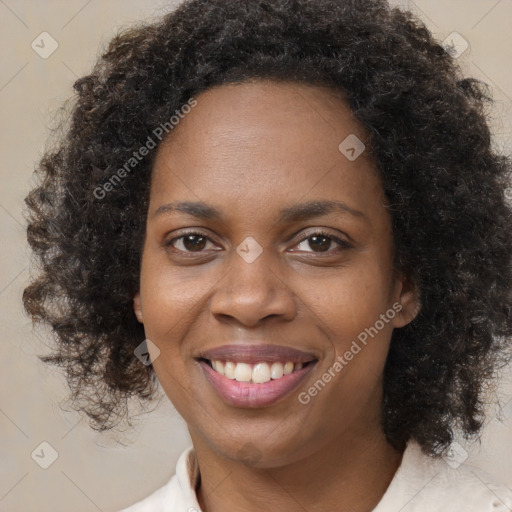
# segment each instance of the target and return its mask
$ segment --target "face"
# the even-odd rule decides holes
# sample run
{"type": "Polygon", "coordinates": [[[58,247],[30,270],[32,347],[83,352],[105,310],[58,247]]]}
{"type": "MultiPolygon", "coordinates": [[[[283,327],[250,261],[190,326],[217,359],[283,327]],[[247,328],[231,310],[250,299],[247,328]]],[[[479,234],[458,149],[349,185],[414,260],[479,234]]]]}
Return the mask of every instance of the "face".
{"type": "Polygon", "coordinates": [[[365,133],[341,96],[325,88],[304,84],[257,81],[215,87],[197,96],[197,103],[158,149],[152,179],[139,289],[133,305],[148,338],[160,352],[153,351],[153,367],[164,390],[186,422],[193,440],[232,460],[246,460],[248,450],[258,454],[253,463],[263,467],[274,467],[304,458],[325,447],[337,438],[371,434],[379,429],[383,370],[393,329],[401,327],[411,320],[416,298],[401,275],[393,270],[393,240],[390,215],[375,164],[357,141],[366,141],[365,133]]]}

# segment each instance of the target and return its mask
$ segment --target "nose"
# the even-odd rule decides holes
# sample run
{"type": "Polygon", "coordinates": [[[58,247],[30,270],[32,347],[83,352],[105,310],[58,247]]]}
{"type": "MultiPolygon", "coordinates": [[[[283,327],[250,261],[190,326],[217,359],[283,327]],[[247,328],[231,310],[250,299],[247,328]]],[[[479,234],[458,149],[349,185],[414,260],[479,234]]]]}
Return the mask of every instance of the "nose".
{"type": "Polygon", "coordinates": [[[297,311],[294,293],[279,274],[279,270],[270,264],[270,250],[264,249],[262,254],[254,261],[250,263],[245,261],[235,252],[229,260],[230,269],[218,284],[210,304],[211,311],[214,317],[223,322],[230,320],[247,327],[252,327],[268,317],[289,321],[296,317],[297,311]]]}

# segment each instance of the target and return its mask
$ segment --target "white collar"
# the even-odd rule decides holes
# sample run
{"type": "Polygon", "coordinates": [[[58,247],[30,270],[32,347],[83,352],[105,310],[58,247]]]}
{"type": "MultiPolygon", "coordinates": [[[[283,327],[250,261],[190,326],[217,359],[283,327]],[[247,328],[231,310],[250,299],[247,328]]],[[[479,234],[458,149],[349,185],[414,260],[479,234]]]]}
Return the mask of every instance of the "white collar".
{"type": "MultiPolygon", "coordinates": [[[[402,458],[401,464],[381,500],[372,512],[466,512],[509,512],[512,508],[512,491],[485,472],[466,463],[457,464],[462,460],[460,452],[453,460],[441,457],[433,458],[423,453],[419,444],[412,440],[408,443],[402,458]]],[[[176,474],[162,487],[143,500],[120,512],[201,512],[196,493],[200,476],[193,447],[188,447],[180,456],[176,465],[176,474]]]]}

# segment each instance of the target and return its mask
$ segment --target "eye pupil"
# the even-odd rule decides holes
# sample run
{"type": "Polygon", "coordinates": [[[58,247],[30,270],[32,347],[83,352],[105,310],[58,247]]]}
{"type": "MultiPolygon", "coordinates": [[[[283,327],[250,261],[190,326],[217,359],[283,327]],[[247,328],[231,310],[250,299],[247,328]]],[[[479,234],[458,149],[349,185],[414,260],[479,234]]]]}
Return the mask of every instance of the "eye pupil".
{"type": "Polygon", "coordinates": [[[187,250],[191,250],[192,251],[196,250],[200,250],[204,248],[206,241],[205,237],[198,235],[195,234],[185,235],[183,242],[184,245],[187,250]],[[196,241],[195,242],[192,240],[196,239],[196,241]]]}
{"type": "Polygon", "coordinates": [[[309,238],[310,241],[309,244],[312,249],[319,248],[320,252],[324,252],[328,250],[330,245],[330,239],[328,236],[322,235],[314,235],[309,238]],[[323,242],[318,245],[315,245],[320,239],[323,242]],[[310,242],[313,241],[313,244],[310,242]]]}

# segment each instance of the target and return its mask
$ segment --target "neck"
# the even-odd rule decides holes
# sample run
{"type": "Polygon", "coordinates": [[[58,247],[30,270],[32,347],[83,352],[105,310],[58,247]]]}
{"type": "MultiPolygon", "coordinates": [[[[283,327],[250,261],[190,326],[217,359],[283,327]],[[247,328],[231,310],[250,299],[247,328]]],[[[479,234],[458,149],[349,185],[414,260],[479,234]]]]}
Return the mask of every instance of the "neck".
{"type": "Polygon", "coordinates": [[[345,433],[308,457],[284,466],[268,468],[256,468],[218,455],[193,435],[194,446],[201,474],[201,483],[197,491],[198,501],[203,512],[253,512],[268,509],[270,504],[281,512],[295,512],[299,510],[318,510],[342,512],[371,512],[380,501],[401,463],[403,452],[396,451],[386,440],[382,431],[378,430],[371,435],[349,436],[345,433]]]}

